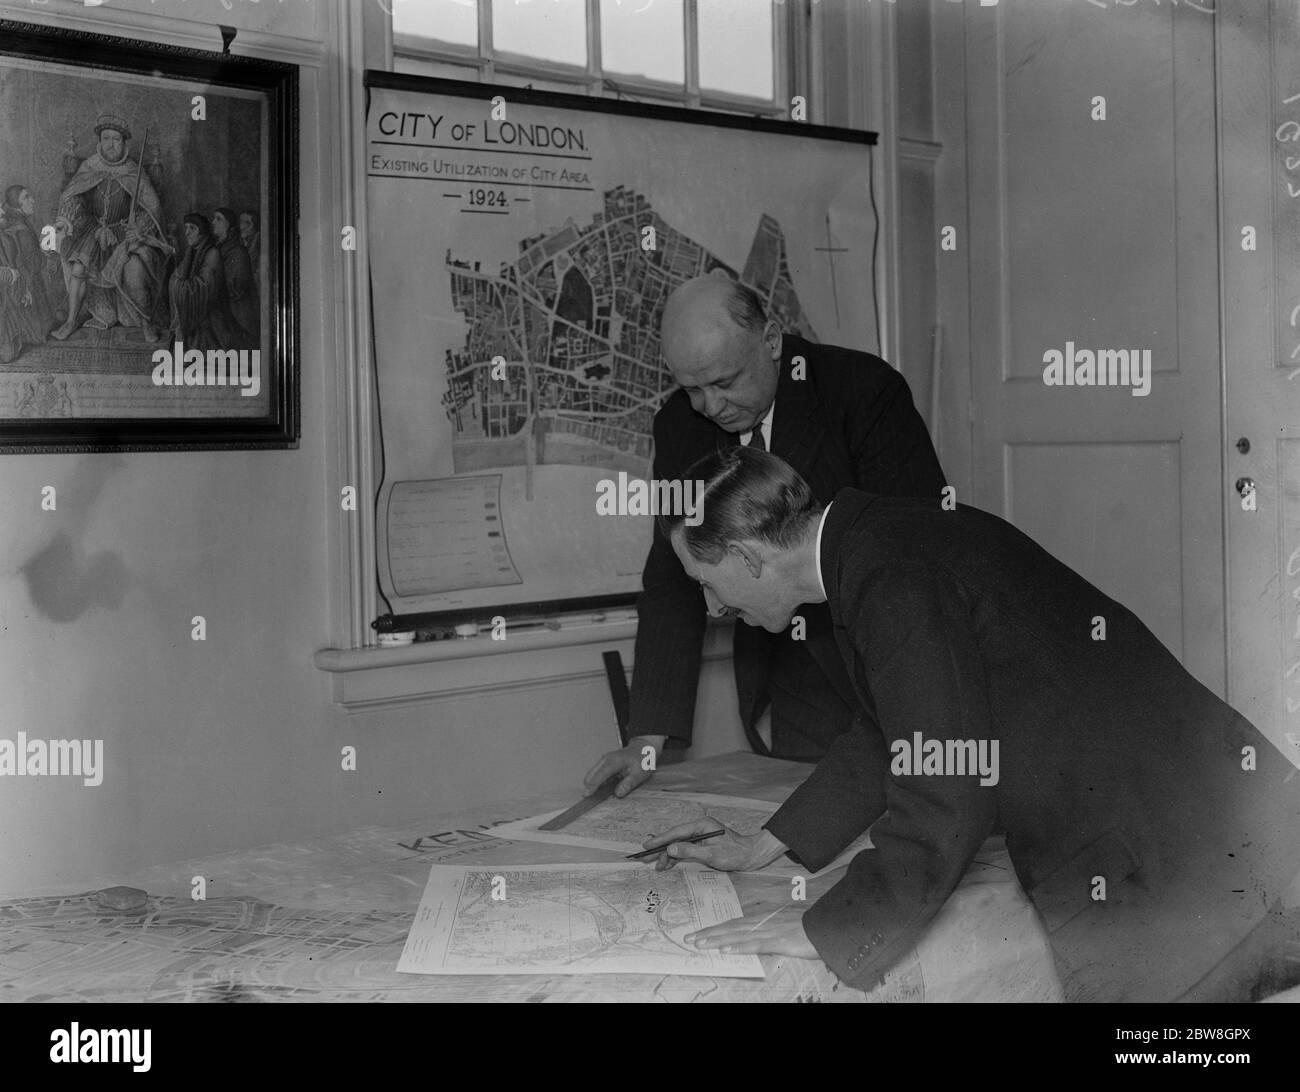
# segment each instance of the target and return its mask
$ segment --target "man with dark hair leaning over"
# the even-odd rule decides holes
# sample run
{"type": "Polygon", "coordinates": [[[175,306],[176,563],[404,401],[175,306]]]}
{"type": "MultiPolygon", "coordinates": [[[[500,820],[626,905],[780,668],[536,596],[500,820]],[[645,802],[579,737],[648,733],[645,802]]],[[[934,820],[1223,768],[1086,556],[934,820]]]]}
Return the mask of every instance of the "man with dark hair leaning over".
{"type": "MultiPolygon", "coordinates": [[[[847,984],[868,989],[918,940],[990,833],[1002,832],[1021,885],[1040,912],[1069,1001],[1246,1000],[1293,984],[1300,967],[1295,912],[1284,912],[1279,899],[1300,870],[1300,780],[1289,761],[1250,723],[1194,679],[1140,621],[1005,521],[975,508],[841,490],[826,507],[792,468],[772,455],[738,448],[711,455],[686,473],[705,482],[702,523],[693,527],[672,516],[659,521],[689,578],[700,583],[710,608],[727,607],[747,623],[779,635],[805,602],[826,602],[853,686],[876,718],[847,732],[760,832],[668,847],[659,868],[687,858],[729,871],[759,869],[787,851],[810,872],[826,865],[869,825],[874,848],[855,855],[843,879],[807,909],[796,903],[761,926],[742,918],[687,937],[701,947],[821,958],[847,984]]],[[[647,849],[722,825],[706,818],[649,839],[647,849]]]]}
{"type": "MultiPolygon", "coordinates": [[[[756,445],[789,461],[807,480],[816,496],[826,502],[844,485],[880,494],[938,499],[945,483],[933,446],[903,377],[877,356],[807,341],[782,331],[752,290],[717,271],[679,285],[666,302],[661,323],[662,357],[680,388],[669,397],[654,419],[654,476],[658,481],[681,479],[685,468],[706,455],[740,445],[756,445]]],[[[630,707],[630,745],[601,757],[584,778],[588,793],[618,774],[617,795],[623,796],[649,777],[642,749],[690,746],[706,620],[698,587],[687,576],[658,528],[643,572],[630,707]]],[[[805,610],[806,640],[802,642],[737,625],[734,637],[734,666],[742,725],[756,753],[814,762],[857,715],[871,715],[859,709],[836,649],[824,606],[805,610]],[[763,738],[770,699],[770,743],[763,738]]]]}

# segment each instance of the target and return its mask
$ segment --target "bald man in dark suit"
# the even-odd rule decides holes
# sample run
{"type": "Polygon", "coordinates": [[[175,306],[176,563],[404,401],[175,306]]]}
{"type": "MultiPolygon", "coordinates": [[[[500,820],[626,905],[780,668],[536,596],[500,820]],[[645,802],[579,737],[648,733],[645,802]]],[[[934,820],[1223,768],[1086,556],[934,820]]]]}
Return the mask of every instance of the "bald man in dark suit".
{"type": "MultiPolygon", "coordinates": [[[[1277,902],[1300,869],[1300,780],[1290,762],[1249,722],[1194,679],[1140,621],[1005,521],[965,505],[881,497],[846,488],[824,507],[790,466],[767,454],[733,450],[707,459],[689,473],[706,482],[700,525],[663,521],[686,574],[750,624],[779,634],[801,602],[827,601],[842,656],[860,700],[875,716],[843,736],[758,835],[729,834],[702,845],[671,845],[659,864],[690,858],[731,870],[760,867],[787,851],[811,871],[825,866],[869,825],[875,848],[856,855],[842,880],[808,909],[757,928],[745,920],[703,931],[694,938],[705,946],[821,957],[846,983],[868,989],[917,941],[990,834],[1003,832],[1020,883],[1041,914],[1069,1000],[1247,999],[1272,974],[1286,974],[1277,945],[1297,933],[1277,902]]],[[[650,847],[719,825],[707,819],[650,840],[650,847]]]]}
{"type": "MultiPolygon", "coordinates": [[[[786,459],[804,475],[818,497],[826,501],[849,484],[881,494],[938,498],[945,483],[933,445],[903,377],[877,356],[814,343],[782,331],[751,290],[720,273],[687,281],[670,296],[662,317],[662,355],[679,386],[654,418],[654,477],[659,481],[679,479],[690,464],[710,453],[739,445],[757,445],[786,459]]],[[[697,586],[686,577],[668,542],[657,529],[644,569],[630,706],[632,744],[604,756],[585,776],[588,792],[619,773],[618,795],[623,796],[650,775],[642,766],[642,749],[690,746],[707,613],[697,586]]],[[[756,753],[812,762],[861,714],[835,646],[826,607],[812,604],[803,614],[808,640],[798,644],[737,625],[733,660],[742,726],[756,753]],[[760,735],[760,718],[770,703],[770,745],[760,735]]]]}

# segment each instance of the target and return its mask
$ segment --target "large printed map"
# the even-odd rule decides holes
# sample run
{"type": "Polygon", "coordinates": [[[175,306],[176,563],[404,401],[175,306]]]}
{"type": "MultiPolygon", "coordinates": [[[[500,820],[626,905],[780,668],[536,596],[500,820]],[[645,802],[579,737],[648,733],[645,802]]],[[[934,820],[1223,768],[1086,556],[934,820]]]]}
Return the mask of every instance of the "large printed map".
{"type": "Polygon", "coordinates": [[[650,517],[602,512],[596,502],[615,478],[644,479],[653,473],[653,417],[674,387],[661,355],[659,325],[667,296],[686,280],[715,271],[752,287],[781,329],[814,341],[870,351],[876,342],[869,149],[865,134],[683,111],[671,114],[562,96],[505,93],[505,118],[484,98],[431,80],[423,87],[404,79],[402,88],[373,86],[367,111],[367,251],[370,263],[377,407],[384,466],[375,506],[377,570],[386,606],[395,615],[490,608],[629,595],[638,591],[653,528],[650,517]]]}

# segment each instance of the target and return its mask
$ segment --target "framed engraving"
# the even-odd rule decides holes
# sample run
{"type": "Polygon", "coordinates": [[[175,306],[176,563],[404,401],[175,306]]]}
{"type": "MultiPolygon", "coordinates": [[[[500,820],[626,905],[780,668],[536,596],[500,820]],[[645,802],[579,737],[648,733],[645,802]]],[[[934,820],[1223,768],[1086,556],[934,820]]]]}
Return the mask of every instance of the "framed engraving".
{"type": "Polygon", "coordinates": [[[297,68],[293,65],[0,21],[0,452],[268,448],[296,446],[299,434],[297,214],[297,68]]]}

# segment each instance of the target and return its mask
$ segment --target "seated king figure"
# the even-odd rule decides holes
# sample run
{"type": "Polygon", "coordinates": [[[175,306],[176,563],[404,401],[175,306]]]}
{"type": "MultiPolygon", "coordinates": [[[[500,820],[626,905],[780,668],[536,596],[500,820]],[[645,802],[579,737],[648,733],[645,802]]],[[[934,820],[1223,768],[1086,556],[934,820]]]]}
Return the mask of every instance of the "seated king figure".
{"type": "Polygon", "coordinates": [[[91,329],[108,329],[117,325],[140,328],[147,342],[160,340],[153,310],[166,290],[162,275],[172,248],[165,240],[160,202],[151,183],[127,152],[132,132],[124,119],[107,114],[99,116],[95,128],[99,149],[81,164],[61,195],[55,227],[68,301],[68,319],[50,335],[59,340],[67,339],[83,322],[91,329]]]}

